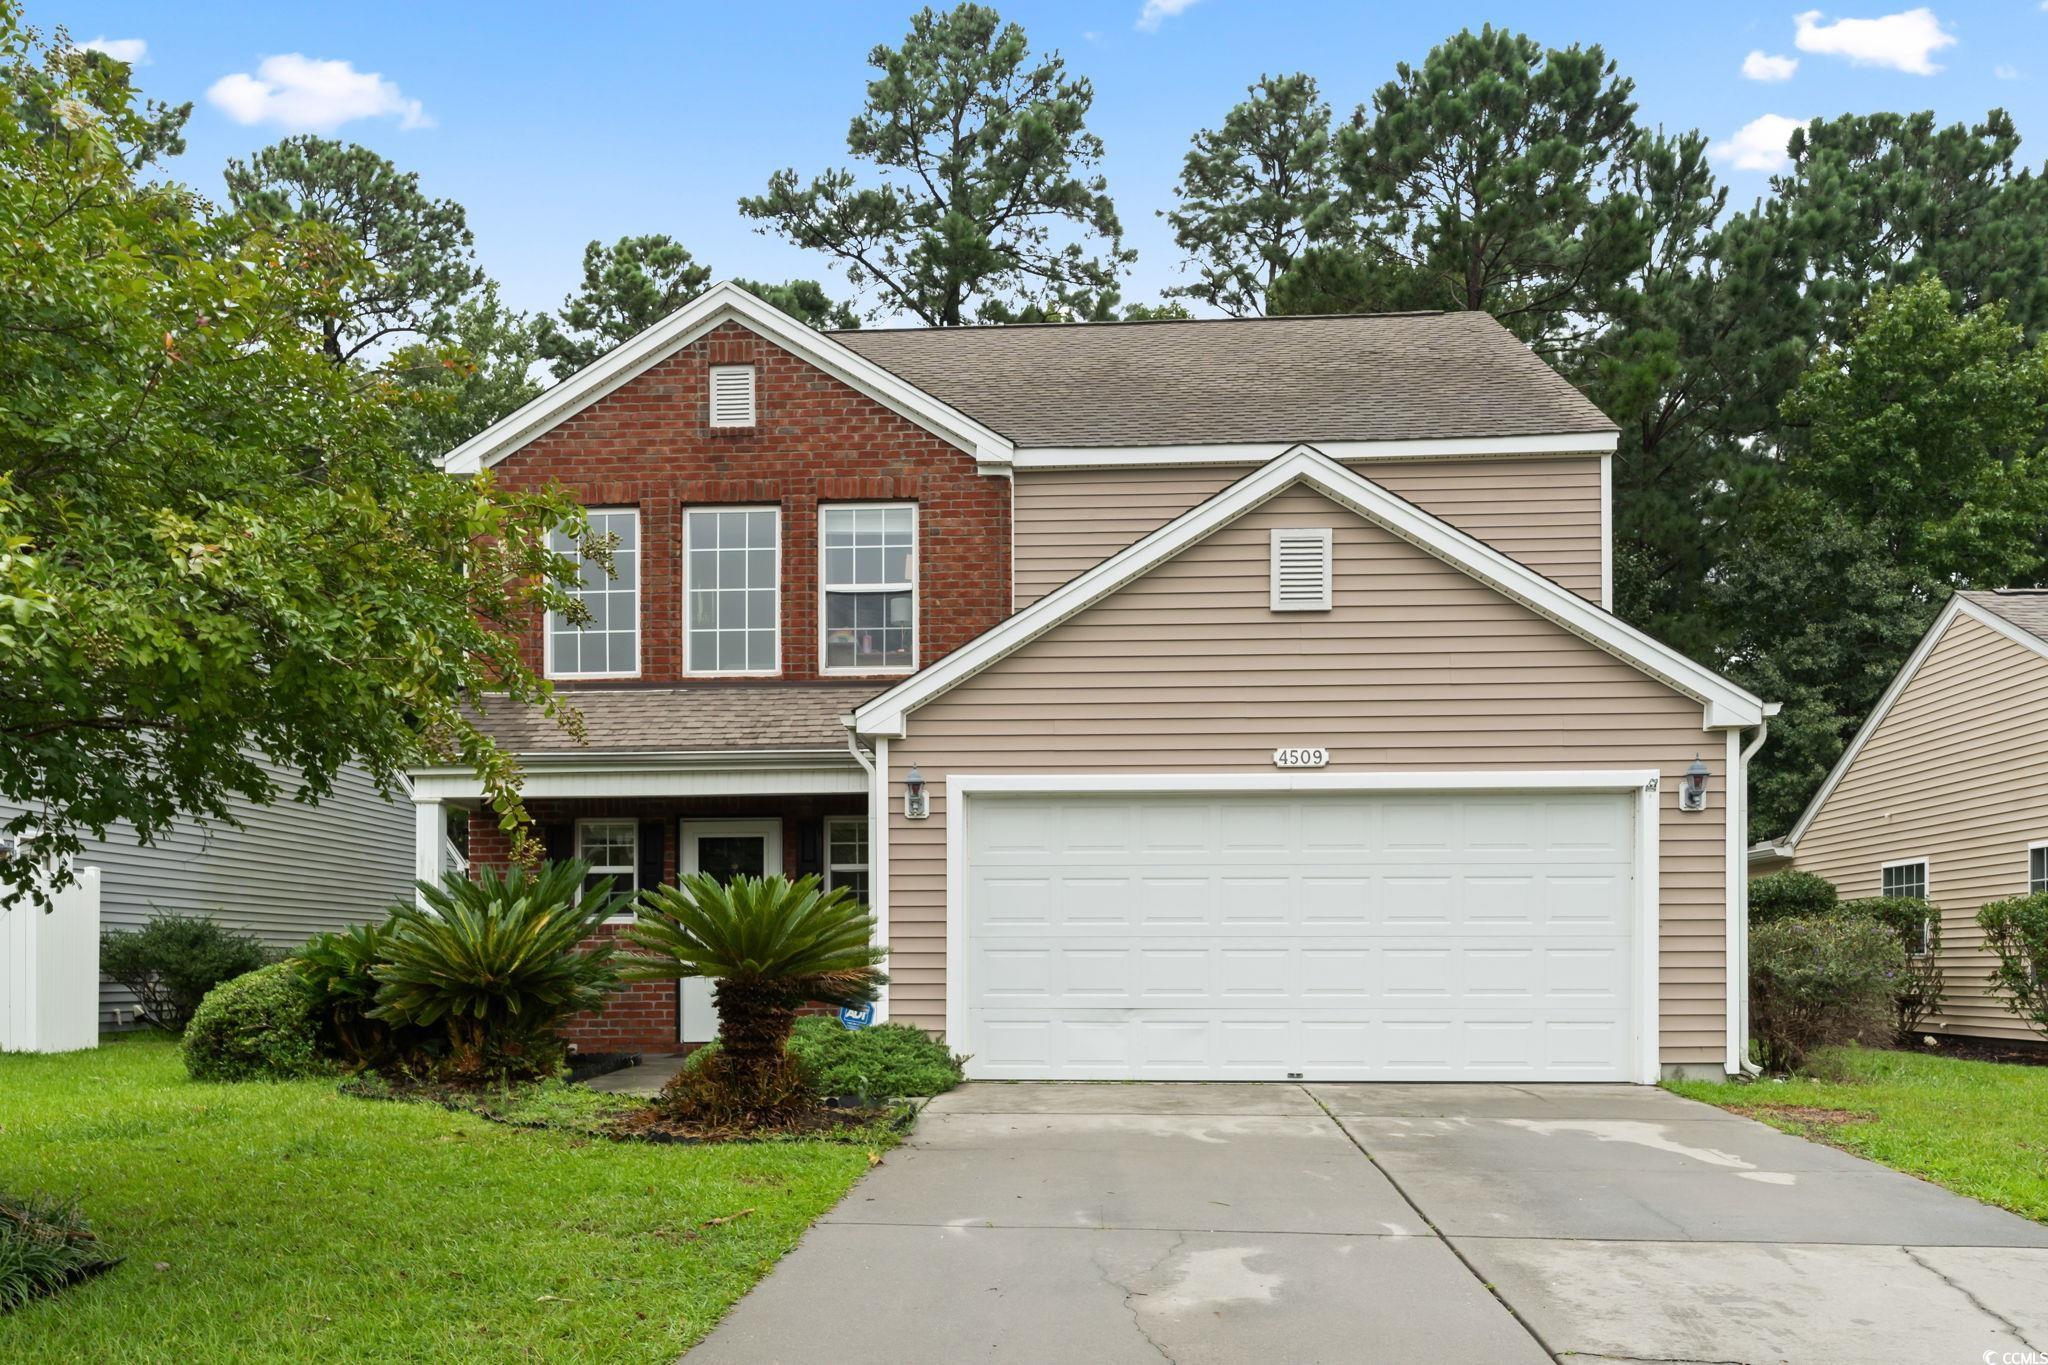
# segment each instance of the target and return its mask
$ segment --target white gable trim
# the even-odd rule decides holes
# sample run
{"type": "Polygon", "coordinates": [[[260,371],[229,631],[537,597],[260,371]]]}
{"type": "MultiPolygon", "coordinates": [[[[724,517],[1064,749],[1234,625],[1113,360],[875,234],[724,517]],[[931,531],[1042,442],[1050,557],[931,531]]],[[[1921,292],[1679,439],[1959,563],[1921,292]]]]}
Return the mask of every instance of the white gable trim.
{"type": "Polygon", "coordinates": [[[727,321],[738,322],[929,431],[961,447],[994,472],[1007,469],[1013,447],[1005,437],[878,366],[831,337],[805,325],[727,280],[715,285],[673,313],[444,455],[439,463],[448,473],[467,474],[486,469],[727,321]]]}
{"type": "Polygon", "coordinates": [[[856,709],[851,719],[858,734],[903,737],[909,712],[987,667],[1278,494],[1298,484],[1310,486],[1374,524],[1420,548],[1703,705],[1705,729],[1755,725],[1762,720],[1763,703],[1754,696],[1566,589],[1387,491],[1309,446],[1298,446],[1062,586],[966,646],[856,709]]]}
{"type": "MultiPolygon", "coordinates": [[[[1618,432],[1574,434],[1456,438],[1421,438],[1316,442],[1313,448],[1338,461],[1526,457],[1578,454],[1612,454],[1618,442],[1618,432]]],[[[1035,470],[1262,464],[1297,447],[1293,441],[1173,445],[1080,447],[1020,447],[1011,460],[1017,470],[1035,470]]]]}
{"type": "Polygon", "coordinates": [[[1982,608],[1957,593],[1937,617],[1869,715],[1809,803],[1790,833],[1768,847],[1779,857],[1792,857],[1799,841],[1916,674],[1954,620],[1963,614],[2043,658],[2048,658],[2048,642],[1982,608]]]}

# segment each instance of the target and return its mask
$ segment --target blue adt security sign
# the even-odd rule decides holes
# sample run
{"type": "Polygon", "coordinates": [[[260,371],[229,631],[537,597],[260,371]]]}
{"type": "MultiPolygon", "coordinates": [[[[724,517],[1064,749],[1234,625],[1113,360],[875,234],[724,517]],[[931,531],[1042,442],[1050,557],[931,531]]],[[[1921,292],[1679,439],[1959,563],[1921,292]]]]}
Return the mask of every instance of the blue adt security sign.
{"type": "Polygon", "coordinates": [[[874,1005],[870,1003],[857,1007],[842,1007],[838,1015],[839,1021],[847,1030],[857,1030],[869,1027],[874,1022],[874,1005]]]}

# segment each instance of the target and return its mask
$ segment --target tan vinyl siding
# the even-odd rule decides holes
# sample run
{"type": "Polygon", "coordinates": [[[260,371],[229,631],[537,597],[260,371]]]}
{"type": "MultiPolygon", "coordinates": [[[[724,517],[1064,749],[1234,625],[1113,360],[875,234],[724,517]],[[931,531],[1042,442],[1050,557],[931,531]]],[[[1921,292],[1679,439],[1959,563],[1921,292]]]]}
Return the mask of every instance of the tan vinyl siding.
{"type": "MultiPolygon", "coordinates": [[[[1510,459],[1441,459],[1367,462],[1352,466],[1381,486],[1592,601],[1600,602],[1603,529],[1600,456],[1510,459]]],[[[1173,467],[1142,469],[1019,471],[1014,478],[1014,604],[1020,609],[1251,472],[1251,466],[1173,467]]]]}
{"type": "Polygon", "coordinates": [[[1701,731],[1703,707],[1309,490],[1284,493],[910,715],[907,736],[888,745],[894,782],[915,762],[931,786],[932,817],[906,822],[893,786],[890,887],[893,1015],[936,1029],[944,1027],[946,775],[955,772],[1272,772],[1271,751],[1282,742],[1329,746],[1332,771],[1656,769],[1665,775],[1660,819],[1662,1048],[1665,1063],[1716,1063],[1725,1059],[1725,737],[1701,731]],[[1279,526],[1335,527],[1335,607],[1327,613],[1273,613],[1268,607],[1268,531],[1279,526]],[[1674,780],[1699,754],[1714,771],[1707,812],[1680,814],[1674,780]]]}
{"type": "Polygon", "coordinates": [[[1831,880],[1846,899],[1879,895],[1882,864],[1925,857],[1929,863],[1929,896],[1942,910],[1945,1005],[1932,1030],[2013,1039],[2037,1038],[1986,988],[1992,960],[1984,950],[1975,912],[1988,901],[2025,893],[2028,886],[2028,844],[2048,840],[2048,659],[1963,613],[1951,621],[1830,795],[1795,848],[1793,866],[1831,880]]]}

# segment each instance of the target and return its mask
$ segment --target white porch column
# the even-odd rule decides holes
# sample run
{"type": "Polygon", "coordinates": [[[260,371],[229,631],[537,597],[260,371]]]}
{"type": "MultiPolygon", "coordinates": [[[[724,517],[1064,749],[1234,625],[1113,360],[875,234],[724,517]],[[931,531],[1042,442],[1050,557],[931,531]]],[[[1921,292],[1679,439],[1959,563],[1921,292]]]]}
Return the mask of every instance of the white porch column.
{"type": "Polygon", "coordinates": [[[421,881],[438,882],[446,869],[447,826],[445,802],[415,799],[415,877],[421,881]]]}

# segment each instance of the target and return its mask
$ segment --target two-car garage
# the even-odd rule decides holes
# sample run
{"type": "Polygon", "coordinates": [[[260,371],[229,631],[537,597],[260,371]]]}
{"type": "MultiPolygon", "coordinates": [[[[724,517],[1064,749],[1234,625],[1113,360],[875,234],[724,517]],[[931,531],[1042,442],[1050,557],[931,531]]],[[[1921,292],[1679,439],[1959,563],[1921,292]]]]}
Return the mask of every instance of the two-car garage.
{"type": "Polygon", "coordinates": [[[949,1032],[971,1056],[970,1074],[983,1078],[1631,1081],[1654,1065],[1654,969],[1645,973],[1644,933],[1655,902],[1639,893],[1645,847],[1637,822],[1656,818],[1637,777],[1517,790],[1333,790],[1306,783],[1153,791],[1032,790],[1046,783],[954,785],[955,896],[949,1032]]]}

